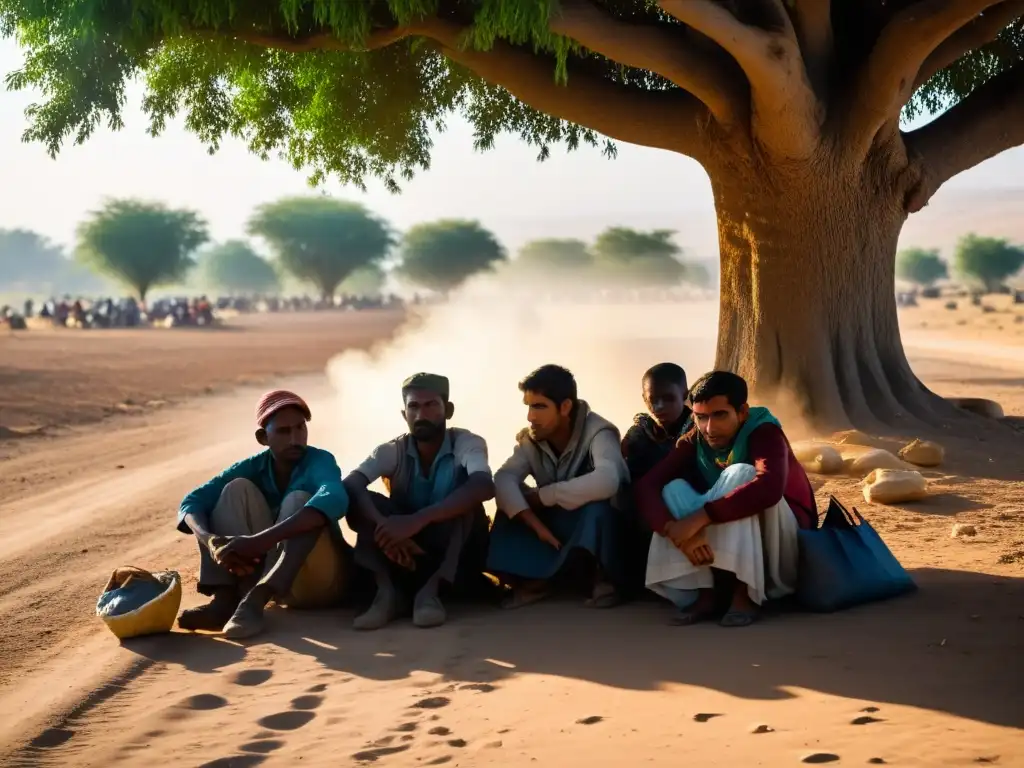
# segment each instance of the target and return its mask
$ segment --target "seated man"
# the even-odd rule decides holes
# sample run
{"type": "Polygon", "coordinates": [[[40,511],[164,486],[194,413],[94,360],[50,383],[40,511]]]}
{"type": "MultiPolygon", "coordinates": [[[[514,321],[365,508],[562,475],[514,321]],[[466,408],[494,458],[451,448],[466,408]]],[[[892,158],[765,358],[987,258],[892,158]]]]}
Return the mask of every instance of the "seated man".
{"type": "Polygon", "coordinates": [[[674,623],[690,624],[716,616],[715,586],[731,587],[731,603],[721,622],[723,626],[746,626],[754,621],[764,600],[791,594],[796,586],[798,528],[815,528],[817,516],[814,494],[804,470],[794,456],[779,423],[766,408],[749,408],[746,381],[734,374],[717,370],[694,383],[689,395],[696,427],[680,440],[676,448],[637,483],[634,490],[636,506],[655,534],[650,545],[647,570],[647,587],[674,602],[680,611],[674,623]]]}
{"type": "Polygon", "coordinates": [[[622,450],[633,484],[673,450],[678,439],[692,427],[692,413],[686,402],[688,392],[686,375],[683,368],[673,363],[660,363],[646,371],[642,380],[642,396],[648,412],[635,415],[633,424],[626,433],[622,441],[622,450]]]}
{"type": "Polygon", "coordinates": [[[620,436],[616,427],[589,409],[587,402],[577,399],[577,384],[570,371],[556,365],[544,365],[519,382],[530,426],[519,433],[513,454],[494,475],[498,510],[492,530],[487,570],[513,584],[514,592],[505,607],[521,607],[547,595],[550,580],[561,571],[571,551],[587,552],[595,569],[589,607],[609,607],[617,603],[626,572],[622,515],[616,507],[616,497],[629,476],[620,449],[620,436]],[[522,483],[530,475],[538,487],[529,490],[522,483]]]}
{"type": "Polygon", "coordinates": [[[348,509],[348,499],[335,458],[328,452],[307,445],[307,421],[312,417],[306,403],[295,393],[279,390],[265,394],[256,408],[256,440],[268,449],[237,463],[184,497],[178,513],[178,530],[196,535],[201,554],[198,592],[214,597],[209,604],[183,611],[177,622],[182,629],[220,631],[230,638],[247,638],[263,630],[263,610],[270,600],[296,607],[320,607],[338,602],[345,587],[349,557],[337,523],[348,509]]]}
{"type": "Polygon", "coordinates": [[[495,496],[485,440],[466,430],[446,427],[455,410],[449,398],[449,380],[443,376],[421,373],[408,378],[402,385],[403,416],[410,432],[380,446],[344,481],[353,503],[348,522],[357,533],[356,562],[372,572],[378,588],[371,607],[355,619],[354,628],[368,630],[381,628],[402,612],[406,597],[398,581],[414,581],[413,623],[422,628],[443,625],[447,615],[438,593],[443,582],[451,586],[461,577],[481,576],[486,559],[488,520],[482,504],[495,496]],[[368,485],[382,477],[390,496],[368,492],[368,485]],[[418,578],[402,579],[403,571],[415,571],[418,578]]]}
{"type": "MultiPolygon", "coordinates": [[[[679,365],[667,362],[655,365],[645,372],[642,379],[642,396],[648,412],[636,414],[633,424],[622,438],[621,449],[633,485],[673,450],[678,439],[692,427],[692,414],[686,403],[688,391],[685,371],[679,365]]],[[[628,588],[632,596],[644,590],[648,555],[652,534],[644,521],[636,515],[631,492],[626,500],[632,511],[627,528],[629,559],[628,588]]]]}

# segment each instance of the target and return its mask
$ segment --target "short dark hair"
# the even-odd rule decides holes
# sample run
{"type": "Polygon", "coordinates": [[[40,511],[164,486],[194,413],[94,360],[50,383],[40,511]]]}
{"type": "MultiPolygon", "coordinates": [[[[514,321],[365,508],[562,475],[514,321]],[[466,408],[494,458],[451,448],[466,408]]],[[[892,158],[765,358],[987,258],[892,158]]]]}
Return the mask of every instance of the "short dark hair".
{"type": "Polygon", "coordinates": [[[666,362],[654,365],[644,373],[642,381],[648,381],[653,384],[666,385],[679,385],[685,392],[688,388],[686,373],[682,367],[674,363],[666,362]]]}
{"type": "Polygon", "coordinates": [[[725,371],[713,371],[703,376],[695,382],[689,392],[690,402],[694,404],[706,402],[714,397],[725,396],[732,407],[738,409],[748,402],[748,385],[743,378],[731,372],[725,371]]]}
{"type": "Polygon", "coordinates": [[[519,390],[524,393],[528,391],[542,395],[558,405],[568,399],[575,408],[578,398],[576,381],[571,371],[561,366],[548,364],[540,367],[529,374],[518,384],[519,390]]]}

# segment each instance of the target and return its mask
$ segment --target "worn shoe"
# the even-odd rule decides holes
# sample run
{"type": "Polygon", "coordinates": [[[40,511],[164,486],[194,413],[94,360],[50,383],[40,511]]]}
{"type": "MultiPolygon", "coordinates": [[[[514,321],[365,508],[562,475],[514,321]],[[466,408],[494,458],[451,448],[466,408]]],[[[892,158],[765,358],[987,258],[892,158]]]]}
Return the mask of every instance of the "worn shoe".
{"type": "Polygon", "coordinates": [[[243,639],[252,637],[261,633],[264,629],[264,605],[257,601],[244,599],[239,605],[223,628],[223,635],[230,639],[243,639]]]}
{"type": "Polygon", "coordinates": [[[192,631],[202,630],[209,631],[221,631],[239,605],[240,599],[237,591],[233,589],[225,589],[216,591],[212,600],[207,604],[183,611],[178,619],[178,626],[182,629],[192,631]]]}
{"type": "Polygon", "coordinates": [[[416,599],[413,612],[413,622],[415,626],[422,628],[431,628],[443,625],[447,619],[446,611],[440,599],[435,595],[416,599]]]}
{"type": "Polygon", "coordinates": [[[399,599],[398,592],[394,589],[383,589],[379,588],[371,605],[368,610],[354,619],[353,628],[357,630],[374,630],[382,628],[392,621],[399,613],[399,599]]]}

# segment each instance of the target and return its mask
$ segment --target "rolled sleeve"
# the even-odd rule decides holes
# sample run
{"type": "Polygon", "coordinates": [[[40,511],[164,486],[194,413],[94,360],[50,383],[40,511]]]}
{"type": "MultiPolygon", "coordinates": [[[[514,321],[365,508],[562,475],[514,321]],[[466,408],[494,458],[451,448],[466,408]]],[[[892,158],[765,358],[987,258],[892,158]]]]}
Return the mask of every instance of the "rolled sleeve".
{"type": "Polygon", "coordinates": [[[494,474],[495,496],[498,509],[508,517],[512,518],[529,507],[522,490],[522,483],[531,473],[529,462],[525,452],[518,444],[511,455],[494,474]]]}
{"type": "Polygon", "coordinates": [[[222,492],[229,482],[238,479],[255,479],[259,473],[259,456],[248,458],[234,464],[207,482],[195,488],[183,498],[178,510],[177,519],[177,530],[190,535],[192,531],[185,520],[186,516],[191,515],[205,528],[209,529],[209,517],[220,498],[222,492]]]}
{"type": "Polygon", "coordinates": [[[382,477],[391,478],[398,469],[399,447],[395,442],[388,442],[377,446],[369,456],[354,470],[364,476],[370,485],[382,477]]]}
{"type": "Polygon", "coordinates": [[[342,483],[341,472],[334,457],[328,453],[324,452],[311,462],[305,474],[303,485],[303,489],[312,495],[305,506],[317,510],[334,522],[340,521],[348,511],[349,497],[342,483]]]}
{"type": "Polygon", "coordinates": [[[456,463],[464,468],[467,474],[486,473],[489,477],[492,473],[490,468],[486,442],[482,437],[469,433],[461,434],[453,447],[456,463]]]}

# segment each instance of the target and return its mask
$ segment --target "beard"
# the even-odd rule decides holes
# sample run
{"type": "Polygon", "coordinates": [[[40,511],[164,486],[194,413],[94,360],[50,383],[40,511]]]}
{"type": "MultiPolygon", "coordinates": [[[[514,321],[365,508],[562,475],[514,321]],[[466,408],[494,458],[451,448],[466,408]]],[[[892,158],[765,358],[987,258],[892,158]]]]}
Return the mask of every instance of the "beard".
{"type": "Polygon", "coordinates": [[[424,420],[414,422],[411,433],[414,438],[420,440],[432,440],[442,435],[445,429],[445,423],[440,424],[424,420]]]}

